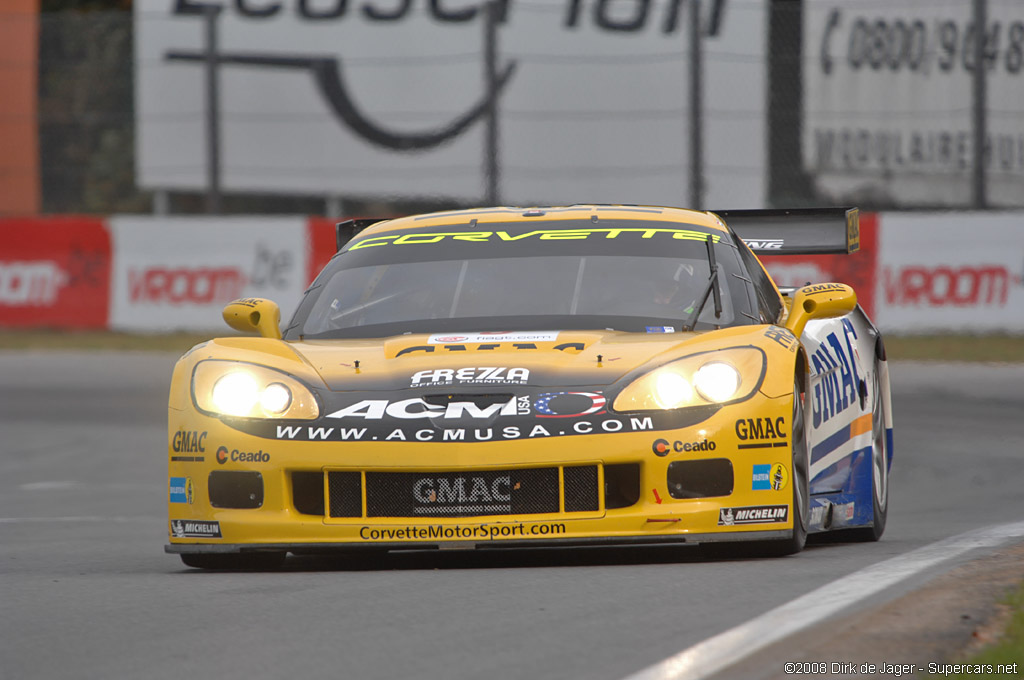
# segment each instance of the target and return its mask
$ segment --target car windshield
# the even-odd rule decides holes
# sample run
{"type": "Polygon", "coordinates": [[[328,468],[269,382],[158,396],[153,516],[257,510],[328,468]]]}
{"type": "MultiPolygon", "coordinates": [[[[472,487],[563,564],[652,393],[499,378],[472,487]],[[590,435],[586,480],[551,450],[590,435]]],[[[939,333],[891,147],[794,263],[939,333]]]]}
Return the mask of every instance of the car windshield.
{"type": "MultiPolygon", "coordinates": [[[[518,231],[499,232],[523,238],[520,242],[456,240],[456,230],[414,235],[419,239],[395,243],[402,236],[370,237],[353,243],[346,251],[335,257],[313,285],[294,317],[285,337],[380,337],[412,332],[535,330],[602,328],[638,332],[680,331],[703,299],[709,280],[706,234],[696,232],[687,224],[689,238],[672,238],[674,230],[664,229],[670,238],[655,244],[659,232],[648,238],[627,231],[610,238],[607,230],[581,238],[559,224],[559,238],[529,242],[533,234],[517,224],[518,231]]],[[[740,272],[736,249],[720,242],[716,247],[723,312],[716,318],[713,300],[708,299],[698,319],[698,328],[750,323],[750,291],[740,272]]]]}

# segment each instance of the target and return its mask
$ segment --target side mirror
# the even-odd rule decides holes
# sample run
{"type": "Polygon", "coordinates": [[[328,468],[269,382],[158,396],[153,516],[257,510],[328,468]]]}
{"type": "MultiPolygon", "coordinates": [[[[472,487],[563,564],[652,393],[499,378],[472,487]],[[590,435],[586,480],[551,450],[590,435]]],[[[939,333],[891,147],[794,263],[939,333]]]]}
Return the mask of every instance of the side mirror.
{"type": "Polygon", "coordinates": [[[843,316],[853,311],[857,304],[856,294],[852,287],[838,283],[826,283],[804,286],[795,292],[785,326],[799,338],[809,320],[832,318],[843,316]]]}
{"type": "Polygon", "coordinates": [[[232,328],[242,332],[257,333],[264,338],[281,339],[279,306],[271,300],[260,298],[245,298],[232,301],[225,306],[222,315],[226,323],[232,328]]]}

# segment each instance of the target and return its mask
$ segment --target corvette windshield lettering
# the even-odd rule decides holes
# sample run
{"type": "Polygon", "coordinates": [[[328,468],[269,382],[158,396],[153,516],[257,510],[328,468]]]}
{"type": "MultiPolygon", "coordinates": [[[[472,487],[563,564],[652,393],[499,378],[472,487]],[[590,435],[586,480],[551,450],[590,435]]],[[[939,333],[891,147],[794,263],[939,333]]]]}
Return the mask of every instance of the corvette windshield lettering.
{"type": "MultiPolygon", "coordinates": [[[[506,231],[481,231],[469,232],[465,231],[403,234],[395,234],[364,238],[352,245],[349,250],[389,245],[412,245],[433,244],[448,240],[468,242],[513,242],[525,240],[585,240],[591,238],[615,239],[625,235],[649,239],[662,234],[676,240],[706,241],[710,235],[706,232],[693,230],[662,227],[647,227],[633,228],[622,227],[614,228],[542,229],[519,234],[511,234],[506,231]]],[[[717,243],[720,239],[720,235],[712,234],[711,239],[717,243]]]]}

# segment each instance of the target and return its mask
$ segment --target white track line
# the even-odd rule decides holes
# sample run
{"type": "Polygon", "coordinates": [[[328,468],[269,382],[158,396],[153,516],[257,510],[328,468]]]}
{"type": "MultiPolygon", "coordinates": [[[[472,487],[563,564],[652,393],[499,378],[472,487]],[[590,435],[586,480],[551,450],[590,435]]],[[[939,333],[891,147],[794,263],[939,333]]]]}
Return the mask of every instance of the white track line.
{"type": "Polygon", "coordinates": [[[1024,522],[1016,522],[965,533],[924,547],[866,568],[821,587],[732,629],[707,639],[660,662],[629,676],[624,680],[657,680],[678,679],[695,680],[708,677],[770,645],[924,570],[973,550],[994,547],[1015,538],[1024,537],[1024,522]]]}

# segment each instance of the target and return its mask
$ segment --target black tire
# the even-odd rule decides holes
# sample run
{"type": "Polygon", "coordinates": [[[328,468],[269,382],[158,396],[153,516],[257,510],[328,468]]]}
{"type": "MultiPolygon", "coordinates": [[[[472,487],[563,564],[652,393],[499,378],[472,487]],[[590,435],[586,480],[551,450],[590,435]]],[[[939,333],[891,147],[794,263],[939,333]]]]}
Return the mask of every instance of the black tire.
{"type": "Polygon", "coordinates": [[[879,362],[876,361],[873,380],[872,429],[872,483],[873,517],[871,526],[853,529],[843,532],[843,537],[851,541],[870,542],[878,541],[884,533],[887,520],[888,500],[888,443],[884,417],[884,406],[879,373],[879,362]]]}
{"type": "Polygon", "coordinates": [[[798,380],[794,386],[791,438],[792,442],[793,533],[790,538],[777,541],[766,542],[760,549],[763,554],[771,556],[782,556],[799,553],[803,550],[807,542],[810,507],[809,478],[809,452],[806,428],[805,407],[805,394],[798,380]]]}
{"type": "Polygon", "coordinates": [[[283,564],[286,556],[286,552],[257,552],[253,553],[226,554],[222,553],[180,554],[181,561],[188,567],[211,570],[259,571],[279,569],[283,564]]]}
{"type": "Polygon", "coordinates": [[[794,386],[791,434],[792,445],[793,535],[786,539],[735,543],[726,542],[701,544],[701,550],[704,555],[711,558],[718,558],[744,556],[749,557],[775,557],[796,554],[803,550],[807,541],[809,518],[809,462],[807,436],[805,421],[805,394],[798,379],[794,386]]]}

